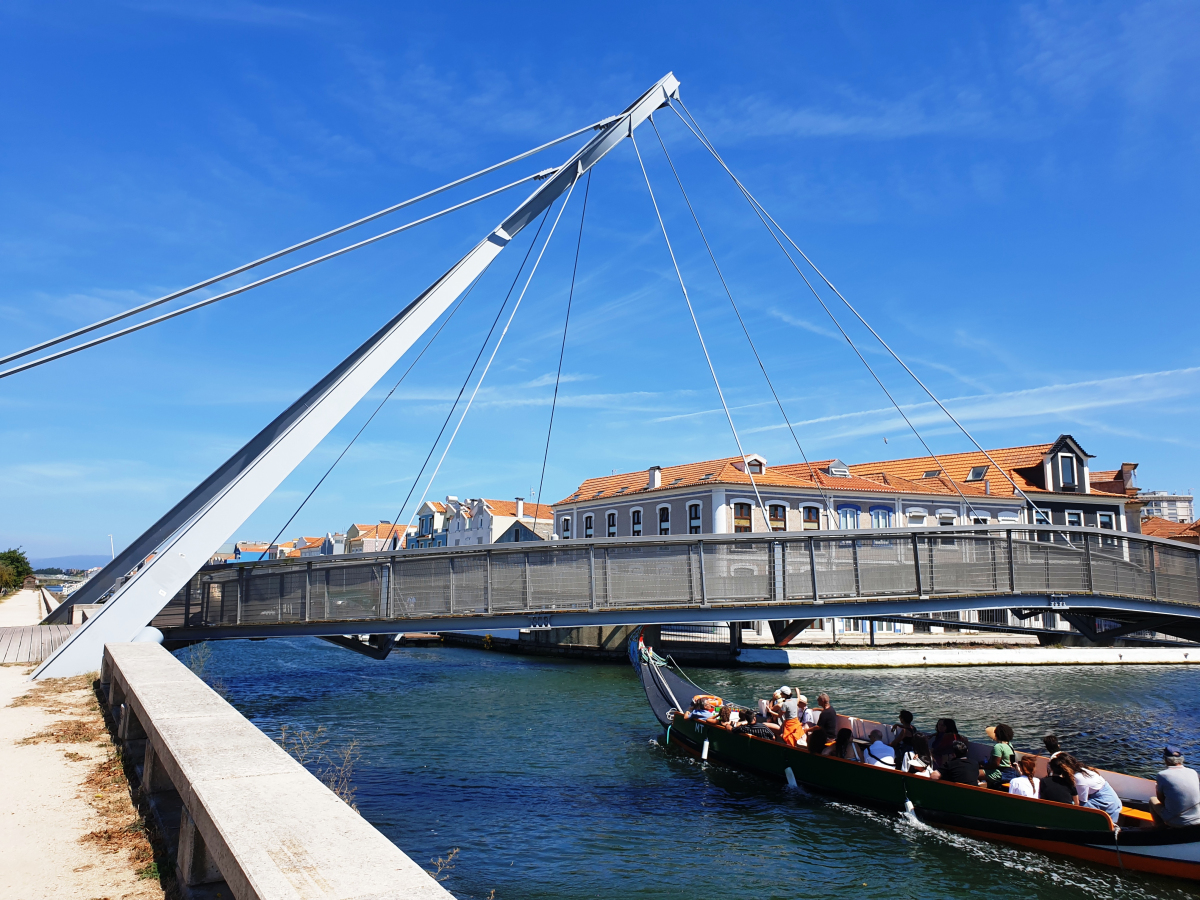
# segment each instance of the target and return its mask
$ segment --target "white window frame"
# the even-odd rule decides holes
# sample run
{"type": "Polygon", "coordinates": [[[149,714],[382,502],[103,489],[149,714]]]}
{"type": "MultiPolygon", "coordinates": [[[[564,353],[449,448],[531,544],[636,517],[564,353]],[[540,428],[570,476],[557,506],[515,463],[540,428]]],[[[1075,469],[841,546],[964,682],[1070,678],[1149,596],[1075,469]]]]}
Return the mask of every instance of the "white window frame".
{"type": "Polygon", "coordinates": [[[630,527],[631,536],[642,536],[644,533],[644,516],[642,507],[631,507],[629,511],[630,527]],[[634,519],[635,512],[638,517],[638,521],[635,526],[634,519]]]}
{"type": "Polygon", "coordinates": [[[560,518],[560,536],[564,539],[571,539],[571,528],[572,524],[571,520],[571,516],[567,515],[560,518]]]}
{"type": "Polygon", "coordinates": [[[605,511],[604,516],[606,536],[611,537],[617,537],[619,533],[619,527],[618,523],[619,519],[618,511],[614,509],[605,511]],[[612,533],[609,533],[610,528],[612,533]]]}
{"type": "Polygon", "coordinates": [[[698,534],[702,533],[703,511],[703,502],[699,500],[687,501],[686,507],[687,511],[687,525],[689,534],[694,533],[698,534]],[[693,508],[698,510],[699,515],[693,520],[691,512],[693,508]],[[693,521],[697,523],[695,527],[699,530],[695,532],[691,531],[693,521]]]}
{"type": "Polygon", "coordinates": [[[838,526],[845,530],[854,530],[859,528],[862,511],[860,505],[847,503],[837,506],[838,526]],[[845,525],[843,515],[844,511],[853,511],[854,515],[854,525],[845,525]]]}
{"type": "Polygon", "coordinates": [[[1108,511],[1097,512],[1097,527],[1106,530],[1115,530],[1117,516],[1115,512],[1108,511]],[[1103,517],[1107,516],[1110,524],[1106,527],[1103,523],[1103,517]]]}
{"type": "Polygon", "coordinates": [[[874,505],[869,507],[868,513],[871,518],[871,528],[891,528],[894,511],[890,506],[874,505]],[[876,512],[883,512],[886,516],[886,522],[882,525],[875,525],[876,512]]]}
{"type": "Polygon", "coordinates": [[[1067,527],[1083,527],[1084,523],[1084,512],[1081,510],[1065,510],[1065,520],[1067,527]],[[1079,522],[1076,526],[1070,522],[1070,517],[1073,515],[1079,515],[1079,522]]]}
{"type": "Polygon", "coordinates": [[[1060,453],[1058,456],[1059,463],[1058,470],[1060,485],[1064,487],[1068,484],[1064,476],[1063,465],[1063,461],[1069,459],[1072,472],[1072,477],[1071,486],[1077,488],[1080,486],[1079,469],[1075,455],[1072,453],[1060,453]]]}
{"type": "Polygon", "coordinates": [[[656,506],[656,527],[659,535],[663,535],[661,515],[663,509],[667,509],[667,520],[666,524],[667,528],[666,535],[671,535],[671,504],[667,503],[663,503],[656,506]]]}
{"type": "Polygon", "coordinates": [[[595,531],[594,526],[594,514],[585,514],[584,519],[585,539],[589,539],[594,538],[595,531]]]}

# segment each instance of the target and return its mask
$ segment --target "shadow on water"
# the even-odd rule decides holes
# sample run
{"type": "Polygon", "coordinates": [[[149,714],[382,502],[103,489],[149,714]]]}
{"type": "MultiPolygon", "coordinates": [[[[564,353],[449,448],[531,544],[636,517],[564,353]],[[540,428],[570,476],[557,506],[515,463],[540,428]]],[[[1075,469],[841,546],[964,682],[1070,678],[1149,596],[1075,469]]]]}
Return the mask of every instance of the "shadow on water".
{"type": "MultiPolygon", "coordinates": [[[[1003,894],[1030,899],[1200,897],[1200,886],[1087,866],[1016,848],[983,843],[890,815],[807,794],[735,770],[710,766],[663,748],[635,674],[626,667],[560,661],[443,647],[397,651],[383,663],[361,658],[313,639],[215,643],[207,674],[224,682],[232,702],[267,733],[276,736],[281,726],[328,729],[335,743],[357,738],[364,754],[355,774],[361,813],[421,865],[460,847],[457,863],[445,884],[458,898],[581,898],[623,896],[663,898],[806,897],[845,890],[915,899],[1003,894]]],[[[1013,667],[945,670],[700,670],[688,672],[699,684],[744,703],[765,695],[785,681],[811,696],[827,690],[840,710],[888,721],[904,706],[928,729],[940,715],[953,715],[966,734],[979,735],[985,725],[1004,720],[1015,728],[1018,747],[1035,747],[1046,730],[1056,730],[1065,746],[1098,765],[1140,774],[1154,771],[1155,751],[1168,739],[1188,750],[1200,746],[1200,725],[1194,705],[1200,673],[1186,668],[1132,667],[1117,669],[1013,667]]]]}

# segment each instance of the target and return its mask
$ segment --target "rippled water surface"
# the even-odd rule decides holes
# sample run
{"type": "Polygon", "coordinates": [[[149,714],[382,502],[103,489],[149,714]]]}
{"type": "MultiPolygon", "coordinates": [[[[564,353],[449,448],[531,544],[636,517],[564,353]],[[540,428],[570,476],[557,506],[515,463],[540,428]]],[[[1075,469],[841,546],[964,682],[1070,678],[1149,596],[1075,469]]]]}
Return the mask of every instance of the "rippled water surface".
{"type": "MultiPolygon", "coordinates": [[[[357,738],[364,753],[354,774],[360,811],[421,865],[458,847],[460,852],[445,884],[458,898],[616,898],[806,898],[854,893],[862,897],[1122,898],[1197,897],[1200,887],[1150,876],[1130,875],[948,834],[892,816],[805,794],[738,772],[695,762],[659,746],[660,733],[632,669],[442,647],[397,651],[380,663],[311,639],[215,643],[205,677],[222,680],[232,702],[265,731],[326,726],[335,744],[357,738]]],[[[1154,772],[1156,751],[1168,740],[1200,754],[1199,671],[1182,667],[1068,668],[1013,667],[946,670],[695,670],[691,677],[722,695],[747,703],[787,681],[811,696],[827,690],[841,712],[890,721],[901,706],[913,710],[923,728],[950,714],[970,736],[998,719],[1014,726],[1017,746],[1033,748],[1047,730],[1056,730],[1065,746],[1097,765],[1139,774],[1154,772]]]]}

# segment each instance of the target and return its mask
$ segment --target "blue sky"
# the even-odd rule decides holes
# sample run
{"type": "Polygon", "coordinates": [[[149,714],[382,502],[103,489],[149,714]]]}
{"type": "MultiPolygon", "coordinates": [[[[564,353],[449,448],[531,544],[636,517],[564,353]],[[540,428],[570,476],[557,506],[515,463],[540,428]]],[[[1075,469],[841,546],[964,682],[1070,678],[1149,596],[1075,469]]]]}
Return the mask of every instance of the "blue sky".
{"type": "MultiPolygon", "coordinates": [[[[1039,442],[1072,432],[1105,468],[1138,461],[1142,487],[1183,491],[1198,487],[1200,365],[1197,284],[1200,7],[1190,3],[911,4],[669,5],[611,3],[584,13],[563,5],[194,3],[5,4],[0,15],[0,350],[10,352],[381,208],[618,111],[669,70],[681,80],[684,99],[737,172],[846,295],[986,446],[1039,442]]],[[[520,201],[518,190],[330,263],[137,335],[0,382],[0,545],[22,545],[35,556],[104,552],[131,539],[441,273],[520,201]]],[[[588,476],[735,453],[629,143],[595,169],[544,497],[558,500],[588,476]]],[[[859,461],[914,455],[920,448],[722,173],[668,111],[656,118],[808,455],[859,461]]],[[[529,497],[539,478],[580,209],[578,193],[429,496],[529,497]]],[[[394,518],[520,262],[529,231],[499,261],[284,536],[394,518]]],[[[638,139],[744,446],[774,461],[798,460],[650,131],[638,139]]],[[[239,530],[237,538],[273,536],[407,364],[406,359],[239,530]]],[[[858,328],[851,333],[937,452],[967,449],[968,443],[858,328]]],[[[414,216],[502,183],[503,174],[412,210],[414,216]]],[[[569,156],[566,145],[508,171],[523,175],[569,156]]]]}

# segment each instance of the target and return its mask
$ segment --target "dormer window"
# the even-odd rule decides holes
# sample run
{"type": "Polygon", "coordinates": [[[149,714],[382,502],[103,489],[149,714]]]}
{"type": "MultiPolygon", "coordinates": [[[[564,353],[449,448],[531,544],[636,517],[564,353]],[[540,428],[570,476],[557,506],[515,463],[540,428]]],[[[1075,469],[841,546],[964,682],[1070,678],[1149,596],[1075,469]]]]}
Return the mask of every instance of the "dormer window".
{"type": "Polygon", "coordinates": [[[708,480],[714,477],[715,477],[715,473],[708,473],[704,475],[703,475],[701,479],[702,481],[704,480],[708,480]]]}
{"type": "Polygon", "coordinates": [[[1074,456],[1065,454],[1060,456],[1061,477],[1062,485],[1065,490],[1074,490],[1076,486],[1076,469],[1074,456]]]}
{"type": "Polygon", "coordinates": [[[761,462],[754,460],[749,461],[747,466],[748,470],[751,474],[762,474],[763,471],[761,462]]]}
{"type": "Polygon", "coordinates": [[[936,478],[942,476],[942,470],[938,469],[939,470],[929,470],[924,472],[922,478],[936,478]]]}
{"type": "Polygon", "coordinates": [[[828,468],[828,472],[831,476],[840,477],[844,477],[848,478],[851,474],[847,466],[832,465],[828,468]]]}
{"type": "Polygon", "coordinates": [[[978,466],[972,468],[967,476],[966,481],[971,482],[982,481],[987,472],[989,467],[986,465],[978,466]]]}

